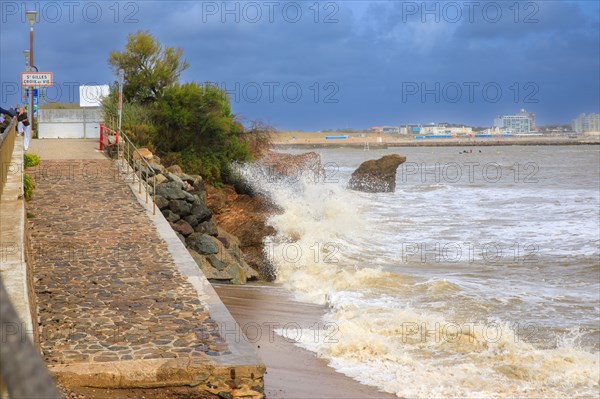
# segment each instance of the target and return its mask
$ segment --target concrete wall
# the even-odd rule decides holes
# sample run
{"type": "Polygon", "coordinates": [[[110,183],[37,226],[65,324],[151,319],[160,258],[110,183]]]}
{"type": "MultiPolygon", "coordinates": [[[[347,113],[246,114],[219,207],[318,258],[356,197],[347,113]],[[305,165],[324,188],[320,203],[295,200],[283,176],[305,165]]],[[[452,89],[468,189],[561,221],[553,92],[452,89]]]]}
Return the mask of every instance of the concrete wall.
{"type": "Polygon", "coordinates": [[[101,108],[80,108],[76,109],[40,109],[38,112],[38,138],[99,138],[100,130],[99,125],[102,121],[102,112],[101,108]]]}

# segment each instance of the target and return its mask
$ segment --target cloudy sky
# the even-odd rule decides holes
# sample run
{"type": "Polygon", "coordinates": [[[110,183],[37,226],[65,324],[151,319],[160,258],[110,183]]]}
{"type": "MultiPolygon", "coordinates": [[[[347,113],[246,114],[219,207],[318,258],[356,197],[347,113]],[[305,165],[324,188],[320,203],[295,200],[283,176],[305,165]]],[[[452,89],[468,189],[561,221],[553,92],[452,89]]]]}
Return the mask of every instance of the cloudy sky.
{"type": "Polygon", "coordinates": [[[41,19],[35,26],[35,63],[39,70],[54,72],[55,87],[48,90],[49,99],[64,102],[79,102],[77,85],[111,83],[115,77],[107,62],[109,51],[123,49],[129,33],[148,30],[165,46],[181,47],[191,67],[182,75],[182,81],[214,82],[229,91],[234,111],[245,120],[265,120],[278,128],[311,130],[347,127],[359,128],[385,124],[448,122],[490,127],[496,114],[510,114],[524,108],[537,114],[538,124],[569,122],[580,113],[600,112],[600,10],[598,1],[360,1],[125,1],[0,1],[0,105],[9,106],[20,102],[19,75],[24,68],[23,50],[29,48],[28,26],[24,19],[25,8],[39,10],[41,19]]]}

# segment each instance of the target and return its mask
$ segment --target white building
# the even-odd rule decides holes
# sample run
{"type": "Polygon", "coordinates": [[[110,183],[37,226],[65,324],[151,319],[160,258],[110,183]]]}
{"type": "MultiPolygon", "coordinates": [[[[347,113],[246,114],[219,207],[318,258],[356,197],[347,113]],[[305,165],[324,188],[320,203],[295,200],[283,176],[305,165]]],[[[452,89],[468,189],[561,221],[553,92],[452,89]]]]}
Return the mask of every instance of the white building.
{"type": "Polygon", "coordinates": [[[574,131],[580,134],[600,134],[600,114],[586,114],[581,114],[573,121],[572,126],[574,131]]]}
{"type": "Polygon", "coordinates": [[[500,115],[495,118],[493,127],[498,130],[509,133],[524,134],[530,133],[535,128],[535,114],[528,112],[524,109],[521,109],[521,111],[515,115],[500,115]]]}

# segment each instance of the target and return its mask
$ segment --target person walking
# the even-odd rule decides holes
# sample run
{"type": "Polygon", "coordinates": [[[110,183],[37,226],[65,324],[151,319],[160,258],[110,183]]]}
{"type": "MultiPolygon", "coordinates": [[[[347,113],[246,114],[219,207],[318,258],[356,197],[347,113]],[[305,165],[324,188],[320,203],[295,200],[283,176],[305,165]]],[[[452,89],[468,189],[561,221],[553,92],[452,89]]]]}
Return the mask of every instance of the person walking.
{"type": "Polygon", "coordinates": [[[23,107],[18,107],[18,114],[17,118],[18,122],[17,128],[20,135],[24,135],[24,149],[27,150],[31,139],[31,125],[28,119],[28,116],[23,107]]]}

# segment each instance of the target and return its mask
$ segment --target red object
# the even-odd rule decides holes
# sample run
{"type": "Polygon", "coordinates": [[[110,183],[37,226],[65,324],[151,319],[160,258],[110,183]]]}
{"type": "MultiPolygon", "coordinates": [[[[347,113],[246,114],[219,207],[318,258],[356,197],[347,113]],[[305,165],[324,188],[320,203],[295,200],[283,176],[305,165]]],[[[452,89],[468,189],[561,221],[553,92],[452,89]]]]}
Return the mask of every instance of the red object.
{"type": "Polygon", "coordinates": [[[102,122],[100,125],[100,139],[99,150],[102,151],[103,151],[103,139],[104,125],[102,122]]]}

